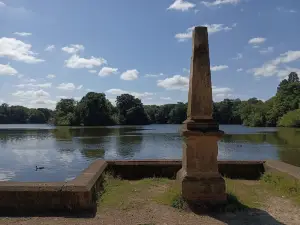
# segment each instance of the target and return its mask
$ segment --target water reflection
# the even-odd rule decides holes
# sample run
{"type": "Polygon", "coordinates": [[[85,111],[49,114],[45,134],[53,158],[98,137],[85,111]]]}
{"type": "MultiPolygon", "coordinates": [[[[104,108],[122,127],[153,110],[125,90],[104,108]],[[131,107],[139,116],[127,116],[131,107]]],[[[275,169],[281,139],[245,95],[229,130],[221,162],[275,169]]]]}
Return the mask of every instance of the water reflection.
{"type": "MultiPolygon", "coordinates": [[[[180,135],[181,125],[162,125],[115,127],[96,127],[92,128],[72,127],[48,127],[44,128],[38,127],[21,128],[15,127],[11,130],[0,125],[0,180],[39,181],[59,181],[73,178],[81,171],[92,161],[99,158],[110,159],[177,159],[181,158],[182,150],[182,139],[180,135]],[[44,166],[45,170],[35,171],[35,166],[44,166]]],[[[300,166],[300,130],[288,128],[249,128],[241,126],[220,126],[227,133],[219,143],[219,159],[240,160],[254,160],[279,159],[285,162],[300,166]]]]}

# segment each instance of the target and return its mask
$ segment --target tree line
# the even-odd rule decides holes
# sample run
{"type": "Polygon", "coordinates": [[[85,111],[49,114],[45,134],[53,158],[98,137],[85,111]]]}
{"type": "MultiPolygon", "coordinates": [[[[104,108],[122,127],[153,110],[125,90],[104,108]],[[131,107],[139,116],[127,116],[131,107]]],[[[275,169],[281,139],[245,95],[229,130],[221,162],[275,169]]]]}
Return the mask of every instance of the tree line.
{"type": "MultiPolygon", "coordinates": [[[[21,106],[9,106],[5,103],[0,106],[0,123],[51,123],[62,126],[102,126],[119,124],[124,125],[166,124],[180,124],[186,119],[187,103],[179,102],[175,104],[155,105],[143,105],[141,100],[129,94],[123,94],[117,97],[115,106],[107,99],[105,93],[88,92],[79,102],[72,99],[62,99],[57,103],[54,111],[45,108],[31,109],[21,106]]],[[[282,80],[278,86],[275,96],[264,102],[256,98],[251,98],[245,101],[238,99],[224,99],[223,101],[213,103],[213,116],[216,121],[221,124],[242,124],[248,126],[257,126],[259,127],[272,126],[300,127],[300,84],[298,75],[294,72],[291,72],[287,79],[282,80]]]]}

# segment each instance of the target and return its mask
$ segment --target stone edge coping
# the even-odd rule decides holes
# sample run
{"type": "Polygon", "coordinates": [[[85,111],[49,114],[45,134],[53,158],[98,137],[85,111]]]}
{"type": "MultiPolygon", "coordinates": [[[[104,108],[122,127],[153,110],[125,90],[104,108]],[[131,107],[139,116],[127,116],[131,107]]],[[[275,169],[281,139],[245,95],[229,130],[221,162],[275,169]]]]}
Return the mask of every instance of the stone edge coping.
{"type": "Polygon", "coordinates": [[[300,167],[294,166],[290,164],[285,163],[280,161],[273,160],[269,160],[265,162],[264,166],[266,171],[274,171],[281,172],[287,174],[292,177],[296,179],[300,180],[300,167]]]}
{"type": "MultiPolygon", "coordinates": [[[[90,191],[98,179],[108,166],[120,166],[124,165],[133,166],[155,166],[170,165],[181,166],[181,160],[114,160],[97,160],[92,163],[78,176],[73,180],[65,182],[22,182],[4,181],[0,182],[0,191],[27,191],[46,192],[57,191],[82,192],[86,192],[90,191]]],[[[218,165],[256,165],[261,164],[267,169],[271,169],[283,172],[288,174],[296,178],[296,179],[300,179],[300,167],[293,166],[289,164],[279,161],[235,161],[222,160],[218,161],[218,165]]]]}
{"type": "MultiPolygon", "coordinates": [[[[109,166],[118,165],[149,165],[153,166],[158,165],[180,165],[182,164],[182,160],[171,160],[165,159],[167,160],[108,160],[106,161],[109,166]]],[[[218,164],[233,164],[238,165],[245,164],[252,165],[263,164],[266,162],[264,161],[234,161],[224,160],[220,160],[219,159],[218,164]]]]}
{"type": "Polygon", "coordinates": [[[89,165],[81,174],[74,179],[70,181],[64,182],[25,182],[3,181],[0,182],[0,191],[16,191],[45,192],[65,191],[78,192],[86,192],[90,191],[107,166],[107,162],[103,160],[96,160],[89,165]]]}

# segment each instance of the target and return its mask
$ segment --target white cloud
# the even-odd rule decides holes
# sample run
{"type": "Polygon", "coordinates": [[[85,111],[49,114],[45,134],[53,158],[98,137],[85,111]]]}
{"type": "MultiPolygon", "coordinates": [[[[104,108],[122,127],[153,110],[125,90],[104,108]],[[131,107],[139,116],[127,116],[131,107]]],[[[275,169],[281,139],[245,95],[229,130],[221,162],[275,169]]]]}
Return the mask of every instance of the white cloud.
{"type": "Polygon", "coordinates": [[[97,70],[88,70],[89,73],[97,73],[97,70]]]}
{"type": "Polygon", "coordinates": [[[173,77],[167,78],[163,80],[158,80],[157,82],[157,86],[164,88],[168,90],[186,90],[188,87],[189,79],[188,77],[184,77],[180,75],[174,75],[173,77]]]}
{"type": "Polygon", "coordinates": [[[58,89],[70,91],[72,91],[76,89],[75,85],[72,83],[62,83],[58,85],[57,88],[58,89]]]}
{"type": "Polygon", "coordinates": [[[16,75],[18,73],[17,70],[12,67],[8,64],[0,64],[0,76],[3,75],[16,75]]]}
{"type": "MultiPolygon", "coordinates": [[[[222,31],[229,31],[233,29],[231,28],[236,26],[229,27],[222,24],[205,24],[201,26],[203,26],[207,27],[208,34],[211,34],[209,35],[222,31]]],[[[194,29],[194,27],[191,27],[187,29],[185,33],[179,33],[175,34],[175,38],[179,40],[180,42],[185,41],[192,38],[192,34],[194,29]]]]}
{"type": "Polygon", "coordinates": [[[31,83],[27,83],[25,84],[21,84],[15,85],[16,87],[21,88],[50,88],[52,85],[52,83],[45,83],[35,84],[31,83]]]}
{"type": "Polygon", "coordinates": [[[277,77],[281,78],[285,75],[284,74],[288,75],[289,73],[288,71],[293,68],[285,66],[284,70],[281,66],[281,69],[280,66],[300,59],[300,51],[289,51],[282,54],[278,57],[273,60],[269,61],[265,63],[260,67],[251,69],[246,72],[253,73],[254,76],[279,76],[277,77]]]}
{"type": "Polygon", "coordinates": [[[52,74],[48,74],[47,77],[48,79],[52,79],[56,77],[56,75],[52,74]]]}
{"type": "Polygon", "coordinates": [[[195,7],[195,4],[191,3],[187,1],[181,0],[176,0],[166,9],[170,10],[174,10],[187,11],[190,9],[195,7]]]}
{"type": "Polygon", "coordinates": [[[208,7],[219,6],[227,4],[237,5],[236,4],[240,3],[241,0],[215,0],[212,2],[202,1],[202,5],[203,4],[208,7]]]}
{"type": "Polygon", "coordinates": [[[263,54],[272,53],[274,51],[274,47],[268,47],[259,51],[262,55],[263,54]]]}
{"type": "Polygon", "coordinates": [[[22,91],[18,91],[12,94],[14,96],[22,98],[42,98],[46,97],[44,98],[50,97],[50,94],[47,92],[41,89],[40,90],[34,91],[35,90],[22,91]]]}
{"type": "Polygon", "coordinates": [[[242,72],[243,70],[244,69],[240,68],[235,71],[239,72],[242,72]]]}
{"type": "Polygon", "coordinates": [[[79,90],[83,88],[83,85],[79,85],[76,89],[79,90]]]}
{"type": "MultiPolygon", "coordinates": [[[[0,181],[9,181],[13,178],[14,178],[16,174],[15,173],[15,172],[8,170],[7,170],[0,168],[0,181]]],[[[0,2],[0,3],[0,8],[2,5],[1,6],[2,2],[0,2]]]]}
{"type": "Polygon", "coordinates": [[[232,59],[237,60],[239,60],[243,58],[243,55],[241,53],[237,53],[237,56],[232,59]]]}
{"type": "Polygon", "coordinates": [[[257,38],[253,38],[248,41],[249,44],[256,45],[264,43],[266,40],[266,38],[260,37],[255,37],[257,38]]]}
{"type": "Polygon", "coordinates": [[[56,96],[56,98],[61,99],[66,99],[70,97],[65,96],[56,96]]]}
{"type": "Polygon", "coordinates": [[[43,50],[50,52],[51,52],[55,49],[55,45],[50,45],[46,46],[47,47],[43,50]]]}
{"type": "Polygon", "coordinates": [[[86,91],[89,92],[93,92],[93,89],[87,88],[86,91]]]}
{"type": "Polygon", "coordinates": [[[54,105],[58,102],[57,101],[48,99],[38,99],[37,100],[33,100],[29,103],[31,104],[42,105],[54,105]]]}
{"type": "Polygon", "coordinates": [[[6,4],[0,1],[0,7],[5,7],[6,5],[6,4]]]}
{"type": "Polygon", "coordinates": [[[157,77],[165,75],[162,73],[159,74],[147,74],[144,76],[148,78],[153,77],[157,77]]]}
{"type": "Polygon", "coordinates": [[[70,46],[66,46],[62,48],[62,52],[63,51],[70,54],[74,54],[80,51],[83,51],[84,50],[84,46],[83,45],[75,44],[71,44],[70,46]]]}
{"type": "Polygon", "coordinates": [[[0,57],[6,57],[16,61],[21,61],[27,63],[34,63],[43,62],[44,60],[37,58],[36,57],[37,53],[34,53],[31,49],[32,46],[14,38],[9,38],[4,37],[0,38],[0,57]]]}
{"type": "Polygon", "coordinates": [[[81,58],[77,55],[72,55],[69,59],[65,60],[65,65],[66,67],[75,69],[82,68],[86,68],[90,69],[97,66],[101,66],[102,64],[106,64],[107,62],[105,59],[101,58],[97,58],[92,56],[90,59],[82,58],[81,58]]]}
{"type": "Polygon", "coordinates": [[[297,11],[293,9],[286,9],[282,7],[277,7],[276,9],[280,12],[294,13],[297,13],[297,11]]]}
{"type": "Polygon", "coordinates": [[[128,91],[120,89],[110,89],[105,92],[112,95],[130,94],[138,98],[144,98],[146,97],[155,95],[155,93],[149,92],[145,92],[141,93],[137,92],[128,91]]]}
{"type": "Polygon", "coordinates": [[[172,100],[171,97],[160,97],[161,100],[172,100]]]}
{"type": "Polygon", "coordinates": [[[217,65],[219,66],[214,66],[210,68],[212,72],[213,71],[220,71],[228,68],[228,66],[226,65],[217,65]]]}
{"type": "Polygon", "coordinates": [[[102,77],[108,76],[110,75],[117,74],[118,72],[118,68],[104,67],[100,70],[100,71],[98,75],[102,77]]]}
{"type": "Polygon", "coordinates": [[[23,32],[14,32],[15,35],[26,37],[24,36],[31,36],[32,34],[33,33],[23,32]]]}
{"type": "Polygon", "coordinates": [[[135,69],[131,69],[133,70],[128,70],[122,73],[120,77],[121,79],[126,80],[134,80],[138,78],[139,72],[135,69]]]}

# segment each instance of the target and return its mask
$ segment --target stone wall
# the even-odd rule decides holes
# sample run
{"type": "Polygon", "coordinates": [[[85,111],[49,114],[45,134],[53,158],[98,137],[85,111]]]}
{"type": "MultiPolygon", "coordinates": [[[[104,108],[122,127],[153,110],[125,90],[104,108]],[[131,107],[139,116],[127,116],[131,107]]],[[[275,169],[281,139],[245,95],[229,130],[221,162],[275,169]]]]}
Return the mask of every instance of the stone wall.
{"type": "Polygon", "coordinates": [[[0,214],[5,215],[17,215],[44,214],[60,212],[74,213],[81,212],[81,213],[86,212],[92,214],[96,212],[97,204],[97,198],[96,194],[102,189],[102,182],[103,172],[108,164],[103,160],[98,160],[94,162],[77,177],[73,180],[68,182],[47,182],[43,183],[33,182],[0,182],[0,214]]]}
{"type": "MultiPolygon", "coordinates": [[[[169,178],[174,179],[176,178],[176,174],[181,168],[182,164],[181,160],[142,160],[120,161],[115,160],[111,161],[107,160],[108,165],[107,170],[114,175],[126,179],[139,179],[147,177],[165,177],[169,178]]],[[[241,179],[258,179],[264,171],[264,161],[218,161],[218,167],[219,171],[222,175],[230,178],[241,179]]]]}
{"type": "MultiPolygon", "coordinates": [[[[67,182],[50,182],[46,183],[30,182],[0,182],[0,214],[6,216],[14,214],[23,215],[52,214],[61,215],[57,213],[73,213],[77,216],[87,211],[91,216],[95,214],[97,207],[98,194],[103,188],[103,180],[105,172],[118,176],[125,179],[140,179],[148,177],[164,177],[174,179],[178,170],[181,168],[181,160],[150,160],[128,161],[112,161],[96,160],[75,179],[67,182]]],[[[265,169],[263,161],[219,161],[218,166],[219,172],[224,176],[232,178],[249,179],[258,179],[265,169]]],[[[283,168],[289,168],[288,166],[283,168]]]]}

